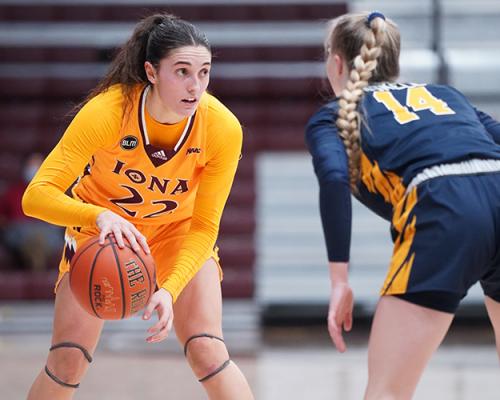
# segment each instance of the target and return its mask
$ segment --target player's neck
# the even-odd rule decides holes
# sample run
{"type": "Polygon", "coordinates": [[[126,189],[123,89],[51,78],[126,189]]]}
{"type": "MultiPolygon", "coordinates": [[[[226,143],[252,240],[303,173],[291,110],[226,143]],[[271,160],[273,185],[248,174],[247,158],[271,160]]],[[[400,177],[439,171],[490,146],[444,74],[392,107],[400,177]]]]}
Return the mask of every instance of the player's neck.
{"type": "Polygon", "coordinates": [[[164,124],[176,124],[182,121],[185,117],[174,112],[169,109],[162,103],[160,98],[154,92],[154,88],[151,88],[147,96],[145,104],[146,110],[153,119],[158,122],[164,124]]]}

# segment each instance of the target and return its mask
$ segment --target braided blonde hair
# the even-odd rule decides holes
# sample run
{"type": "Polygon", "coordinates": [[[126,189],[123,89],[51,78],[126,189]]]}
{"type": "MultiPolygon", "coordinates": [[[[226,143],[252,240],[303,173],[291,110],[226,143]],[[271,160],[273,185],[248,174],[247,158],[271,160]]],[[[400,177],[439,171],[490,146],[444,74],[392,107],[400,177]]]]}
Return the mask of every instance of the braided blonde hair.
{"type": "Polygon", "coordinates": [[[347,14],[334,20],[327,46],[331,54],[337,53],[341,55],[350,69],[348,81],[345,88],[340,95],[338,117],[336,123],[348,157],[349,175],[351,190],[356,193],[360,172],[361,145],[360,128],[360,114],[357,108],[363,94],[363,90],[370,82],[393,81],[399,76],[399,63],[400,41],[398,28],[392,21],[388,20],[380,13],[347,14]]]}

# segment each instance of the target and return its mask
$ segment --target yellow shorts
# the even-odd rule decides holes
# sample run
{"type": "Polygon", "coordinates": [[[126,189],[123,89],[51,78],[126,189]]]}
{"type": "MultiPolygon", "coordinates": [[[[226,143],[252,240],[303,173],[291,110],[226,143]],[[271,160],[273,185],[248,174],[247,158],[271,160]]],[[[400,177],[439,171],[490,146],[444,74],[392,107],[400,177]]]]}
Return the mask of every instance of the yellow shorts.
{"type": "MultiPolygon", "coordinates": [[[[185,238],[190,226],[191,220],[189,219],[166,225],[136,225],[137,228],[146,238],[156,265],[156,275],[158,288],[167,279],[170,274],[180,248],[185,238]]],[[[65,245],[62,257],[59,266],[59,275],[55,286],[55,290],[64,274],[68,272],[70,267],[70,261],[76,250],[86,241],[91,237],[99,234],[98,228],[83,228],[78,230],[68,227],[65,232],[65,245]]],[[[218,248],[216,245],[208,258],[214,259],[218,267],[221,281],[223,276],[218,253],[218,248]]]]}

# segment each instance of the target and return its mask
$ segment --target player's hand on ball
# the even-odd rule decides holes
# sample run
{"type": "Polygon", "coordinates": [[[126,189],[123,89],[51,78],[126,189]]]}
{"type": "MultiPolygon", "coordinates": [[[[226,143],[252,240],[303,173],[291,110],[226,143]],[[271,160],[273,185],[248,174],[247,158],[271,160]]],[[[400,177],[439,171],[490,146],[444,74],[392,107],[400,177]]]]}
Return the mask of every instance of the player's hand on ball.
{"type": "Polygon", "coordinates": [[[352,327],[353,295],[352,290],[348,283],[341,282],[343,283],[334,284],[331,292],[328,319],[328,328],[330,336],[338,351],[343,352],[347,349],[342,335],[343,330],[350,331],[352,327]]]}
{"type": "Polygon", "coordinates": [[[96,224],[100,231],[100,238],[99,242],[102,246],[105,242],[105,238],[109,233],[114,235],[119,248],[124,248],[125,244],[123,238],[125,236],[135,252],[139,252],[141,247],[146,254],[150,254],[150,250],[145,237],[133,224],[117,214],[109,210],[106,210],[99,214],[96,220],[96,224]]]}
{"type": "Polygon", "coordinates": [[[145,339],[147,342],[152,343],[159,342],[165,339],[172,327],[174,317],[173,314],[173,300],[171,294],[166,290],[161,288],[154,293],[145,309],[143,316],[143,320],[149,320],[156,309],[158,316],[158,321],[155,325],[148,329],[148,333],[153,334],[145,339]]]}

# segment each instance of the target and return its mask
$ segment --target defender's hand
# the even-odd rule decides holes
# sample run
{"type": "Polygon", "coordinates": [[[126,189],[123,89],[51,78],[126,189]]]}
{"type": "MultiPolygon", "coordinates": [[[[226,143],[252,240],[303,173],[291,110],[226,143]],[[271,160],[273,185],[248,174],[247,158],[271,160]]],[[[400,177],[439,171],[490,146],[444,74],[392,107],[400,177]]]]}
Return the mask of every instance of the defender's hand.
{"type": "Polygon", "coordinates": [[[345,342],[343,338],[343,330],[350,331],[352,327],[353,295],[351,287],[346,283],[339,283],[332,286],[328,317],[328,328],[330,336],[338,351],[341,352],[345,352],[346,348],[345,342]]]}

